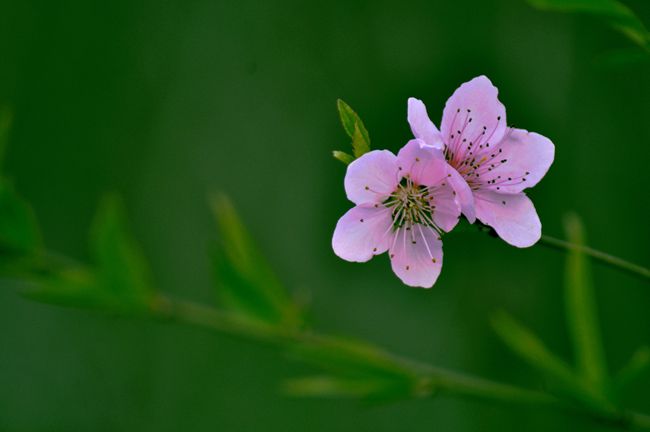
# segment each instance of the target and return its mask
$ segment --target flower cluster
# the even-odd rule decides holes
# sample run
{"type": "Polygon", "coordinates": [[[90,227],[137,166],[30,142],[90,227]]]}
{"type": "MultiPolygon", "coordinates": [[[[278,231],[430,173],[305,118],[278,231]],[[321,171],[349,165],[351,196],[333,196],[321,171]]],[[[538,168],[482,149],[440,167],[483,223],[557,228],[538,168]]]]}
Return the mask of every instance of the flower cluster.
{"type": "Polygon", "coordinates": [[[386,150],[368,152],[350,164],[345,177],[345,189],[348,199],[356,205],[338,221],[331,245],[338,256],[348,261],[366,262],[375,255],[388,251],[393,271],[406,285],[430,288],[440,274],[442,263],[442,235],[454,228],[462,213],[471,224],[477,219],[484,224],[492,227],[503,240],[516,247],[527,247],[536,243],[541,235],[541,224],[533,204],[523,191],[539,182],[548,170],[554,158],[554,144],[544,136],[521,129],[507,127],[505,107],[498,99],[498,91],[486,76],[480,76],[460,86],[449,99],[444,108],[440,130],[431,121],[422,102],[414,97],[408,100],[408,120],[415,139],[411,140],[396,155],[386,150]]]}

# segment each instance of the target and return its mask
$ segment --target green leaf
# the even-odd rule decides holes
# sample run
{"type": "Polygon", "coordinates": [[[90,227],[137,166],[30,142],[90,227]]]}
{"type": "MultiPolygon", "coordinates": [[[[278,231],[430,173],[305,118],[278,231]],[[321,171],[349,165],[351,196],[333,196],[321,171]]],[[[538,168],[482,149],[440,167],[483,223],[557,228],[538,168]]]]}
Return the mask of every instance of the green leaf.
{"type": "Polygon", "coordinates": [[[601,408],[607,404],[603,396],[578,377],[566,363],[551,352],[537,336],[506,313],[500,312],[494,316],[491,323],[497,334],[508,347],[531,366],[547,376],[556,386],[559,391],[590,407],[601,408]]]}
{"type": "Polygon", "coordinates": [[[345,396],[379,400],[397,399],[417,395],[426,390],[431,394],[432,390],[430,381],[425,382],[411,368],[407,368],[383,351],[368,343],[347,339],[307,335],[298,342],[289,346],[289,355],[324,372],[325,376],[313,377],[291,382],[290,393],[306,396],[345,396]]]}
{"type": "Polygon", "coordinates": [[[495,315],[492,320],[492,325],[497,334],[510,349],[533,367],[554,378],[561,382],[570,382],[574,380],[572,371],[568,365],[549,350],[538,337],[509,315],[504,312],[500,312],[495,315]]]}
{"type": "Polygon", "coordinates": [[[406,369],[387,354],[374,346],[364,342],[347,339],[329,337],[325,338],[314,336],[298,342],[290,347],[290,353],[301,360],[314,366],[330,372],[338,376],[361,378],[374,378],[405,380],[410,381],[413,377],[412,370],[406,369]]]}
{"type": "Polygon", "coordinates": [[[0,178],[0,254],[5,257],[25,255],[32,254],[40,249],[41,245],[41,238],[36,219],[31,207],[16,193],[12,185],[6,180],[0,178]]]}
{"type": "Polygon", "coordinates": [[[13,120],[13,113],[9,108],[5,106],[6,107],[0,107],[0,166],[3,163],[6,150],[8,143],[9,134],[13,120]]]}
{"type": "Polygon", "coordinates": [[[342,100],[338,98],[337,105],[341,122],[344,129],[347,134],[352,140],[353,153],[355,158],[357,158],[370,151],[370,140],[368,132],[363,123],[355,111],[342,100]]]}
{"type": "MultiPolygon", "coordinates": [[[[570,335],[572,339],[575,353],[578,373],[603,391],[606,387],[607,375],[604,354],[598,324],[596,307],[589,263],[588,259],[580,249],[576,248],[568,251],[566,262],[565,279],[565,289],[566,317],[570,335]]],[[[583,226],[578,216],[574,214],[567,214],[564,219],[564,226],[568,242],[584,247],[585,239],[583,226]]]]}
{"type": "Polygon", "coordinates": [[[617,391],[621,392],[624,388],[637,381],[642,375],[650,370],[650,347],[646,346],[643,346],[636,351],[628,362],[617,374],[614,379],[614,385],[617,391]]]}
{"type": "Polygon", "coordinates": [[[69,268],[61,268],[54,272],[33,275],[27,279],[27,288],[21,293],[26,297],[40,302],[62,306],[82,308],[100,309],[114,311],[118,311],[121,307],[117,298],[104,290],[100,289],[96,276],[91,270],[83,267],[71,267],[69,268]]]}
{"type": "Polygon", "coordinates": [[[529,4],[536,8],[543,10],[586,14],[598,17],[610,26],[623,34],[635,43],[647,49],[650,49],[650,36],[643,22],[625,5],[615,0],[528,0],[529,4]]]}
{"type": "Polygon", "coordinates": [[[121,201],[116,195],[109,195],[103,199],[97,212],[91,232],[91,247],[95,265],[92,269],[77,263],[65,262],[51,268],[45,272],[33,275],[28,280],[31,286],[23,293],[28,297],[43,302],[67,306],[85,308],[93,308],[116,313],[133,314],[148,313],[154,300],[154,293],[148,268],[142,253],[127,232],[125,212],[121,201]]]}
{"type": "Polygon", "coordinates": [[[355,158],[351,155],[347,153],[340,151],[333,151],[333,157],[337,159],[344,163],[346,165],[350,164],[355,158]]]}
{"type": "Polygon", "coordinates": [[[115,195],[108,195],[101,203],[95,219],[91,233],[91,245],[97,267],[97,275],[101,290],[111,294],[128,309],[148,309],[152,301],[153,293],[149,271],[142,252],[127,232],[125,211],[121,200],[115,195]]]}
{"type": "Polygon", "coordinates": [[[646,51],[636,46],[632,46],[630,47],[622,48],[605,52],[597,56],[594,60],[594,64],[605,69],[615,69],[650,62],[650,57],[646,51]]]}
{"type": "Polygon", "coordinates": [[[268,324],[280,325],[290,328],[298,328],[301,322],[300,311],[287,291],[275,275],[269,264],[258,249],[241,221],[229,199],[222,194],[213,198],[211,203],[222,245],[213,252],[213,267],[218,289],[216,293],[224,306],[246,318],[268,324]]]}
{"type": "Polygon", "coordinates": [[[337,398],[359,398],[369,400],[390,400],[409,397],[412,392],[410,382],[380,379],[338,377],[329,375],[321,375],[319,376],[312,376],[294,379],[287,381],[284,386],[284,391],[291,396],[304,397],[337,398]]]}
{"type": "MultiPolygon", "coordinates": [[[[7,258],[16,258],[21,256],[30,255],[37,251],[41,245],[41,238],[34,213],[31,208],[16,192],[11,182],[0,175],[0,256],[5,258],[3,266],[7,264],[7,258]]],[[[2,163],[8,141],[8,137],[12,122],[12,111],[6,107],[0,107],[0,166],[2,163]]]]}

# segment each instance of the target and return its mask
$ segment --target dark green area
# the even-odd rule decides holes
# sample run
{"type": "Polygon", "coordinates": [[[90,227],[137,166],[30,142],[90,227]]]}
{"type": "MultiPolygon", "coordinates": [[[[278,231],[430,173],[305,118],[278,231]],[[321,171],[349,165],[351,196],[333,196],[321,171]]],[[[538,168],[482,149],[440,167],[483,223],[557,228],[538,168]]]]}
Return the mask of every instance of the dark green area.
{"type": "MultiPolygon", "coordinates": [[[[562,214],[571,209],[581,215],[590,245],[642,264],[650,262],[646,162],[650,140],[650,62],[625,60],[631,40],[588,17],[539,12],[523,2],[493,0],[482,2],[327,3],[241,1],[237,2],[4,2],[0,7],[0,105],[11,107],[13,120],[2,168],[12,181],[1,184],[0,206],[15,202],[14,187],[34,206],[43,232],[34,231],[26,208],[0,228],[3,244],[12,243],[11,254],[37,250],[42,236],[49,248],[99,267],[113,288],[135,293],[134,305],[147,298],[151,283],[163,291],[204,302],[214,301],[211,250],[218,238],[207,197],[217,190],[228,194],[278,277],[302,303],[309,303],[310,317],[323,330],[368,339],[394,351],[439,365],[529,387],[539,387],[540,379],[500,342],[489,324],[493,311],[502,309],[538,335],[554,354],[572,360],[574,335],[566,333],[563,254],[540,247],[522,251],[470,230],[445,237],[445,263],[439,283],[429,292],[405,287],[392,274],[385,256],[363,265],[343,262],[332,254],[329,241],[337,219],[347,208],[342,182],[345,166],[330,157],[333,150],[349,151],[349,138],[341,129],[335,100],[342,98],[360,114],[376,148],[398,149],[411,137],[406,120],[406,98],[421,97],[437,123],[446,99],[461,82],[484,73],[498,85],[511,124],[548,135],[556,144],[556,161],[546,179],[531,192],[547,234],[563,235],[562,214]],[[151,275],[138,251],[122,233],[120,204],[104,204],[103,218],[93,219],[101,198],[107,190],[120,192],[151,275]],[[124,268],[105,268],[125,256],[124,268]]],[[[281,394],[283,380],[312,374],[271,349],[191,328],[33,303],[17,294],[22,285],[5,281],[0,286],[0,430],[222,430],[343,431],[446,430],[608,430],[607,426],[552,411],[493,405],[455,398],[366,405],[350,400],[289,399],[281,394]]],[[[593,263],[593,290],[608,372],[627,366],[619,380],[633,383],[622,396],[626,405],[650,413],[649,376],[637,373],[647,361],[647,348],[630,355],[648,341],[650,291],[646,282],[593,263]]],[[[252,305],[249,297],[230,306],[276,317],[272,302],[252,305]]],[[[648,27],[650,4],[639,0],[624,2],[648,27]]],[[[294,390],[335,385],[339,382],[293,382],[294,390]]],[[[82,288],[89,285],[84,274],[74,276],[82,288]]],[[[363,382],[344,390],[365,391],[363,382]]]]}

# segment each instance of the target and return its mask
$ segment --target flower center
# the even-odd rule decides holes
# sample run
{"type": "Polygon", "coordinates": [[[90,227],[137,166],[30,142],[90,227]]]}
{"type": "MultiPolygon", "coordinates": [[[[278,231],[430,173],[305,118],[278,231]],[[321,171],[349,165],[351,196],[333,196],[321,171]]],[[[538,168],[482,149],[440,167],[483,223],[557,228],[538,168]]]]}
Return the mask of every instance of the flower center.
{"type": "Polygon", "coordinates": [[[416,184],[409,177],[405,177],[390,196],[384,204],[384,205],[392,210],[393,226],[395,230],[405,226],[408,231],[415,224],[433,227],[436,231],[441,232],[433,220],[433,213],[435,209],[433,193],[432,188],[416,184]]]}

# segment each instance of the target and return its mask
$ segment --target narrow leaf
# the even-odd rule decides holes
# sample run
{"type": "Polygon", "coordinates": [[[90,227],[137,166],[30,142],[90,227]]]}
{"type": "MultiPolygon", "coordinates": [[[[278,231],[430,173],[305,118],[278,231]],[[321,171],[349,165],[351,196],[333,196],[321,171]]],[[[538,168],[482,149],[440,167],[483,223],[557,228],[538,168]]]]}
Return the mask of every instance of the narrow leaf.
{"type": "MultiPolygon", "coordinates": [[[[407,368],[383,351],[370,344],[356,340],[331,337],[320,337],[316,335],[307,335],[298,342],[289,346],[289,355],[311,365],[326,373],[324,377],[309,378],[292,383],[291,389],[293,393],[314,396],[332,396],[338,395],[385,401],[407,397],[422,393],[423,389],[422,380],[412,368],[407,368]]],[[[427,382],[429,394],[432,390],[430,383],[427,382]]]]}
{"type": "Polygon", "coordinates": [[[598,17],[610,26],[623,34],[635,43],[647,49],[650,48],[650,37],[648,31],[641,20],[628,7],[616,0],[528,0],[529,4],[538,9],[559,12],[580,13],[598,17]]]}
{"type": "Polygon", "coordinates": [[[497,334],[510,349],[530,365],[548,377],[556,385],[557,390],[588,406],[598,408],[605,406],[606,402],[603,397],[580,379],[565,362],[550,351],[538,337],[506,313],[502,312],[495,315],[492,320],[492,325],[497,334]]]}
{"type": "Polygon", "coordinates": [[[36,219],[31,207],[16,193],[12,185],[6,180],[0,178],[0,253],[5,256],[9,255],[13,256],[31,254],[39,249],[41,245],[41,238],[36,219]]]}
{"type": "Polygon", "coordinates": [[[389,400],[409,397],[411,394],[411,386],[404,382],[392,380],[347,378],[328,375],[313,376],[294,379],[287,381],[284,386],[284,391],[291,396],[306,397],[335,398],[359,398],[369,400],[389,400]]]}
{"type": "Polygon", "coordinates": [[[636,351],[628,362],[617,374],[614,379],[614,383],[616,390],[620,392],[622,390],[626,387],[635,382],[645,373],[650,369],[650,347],[647,346],[643,346],[636,351]]]}
{"type": "Polygon", "coordinates": [[[270,265],[259,251],[240,219],[229,199],[222,195],[213,198],[211,204],[218,228],[221,244],[213,253],[213,267],[216,279],[218,296],[225,307],[247,318],[268,324],[281,325],[291,328],[299,327],[300,322],[300,312],[290,295],[273,272],[270,265]]]}
{"type": "Polygon", "coordinates": [[[346,165],[350,164],[355,158],[351,155],[347,153],[340,151],[333,151],[333,157],[337,159],[344,163],[346,165]]]}
{"type": "Polygon", "coordinates": [[[125,212],[121,201],[116,195],[108,195],[101,203],[94,222],[91,234],[91,245],[97,267],[97,276],[99,288],[108,295],[112,295],[119,303],[130,309],[147,309],[150,305],[153,293],[149,271],[142,253],[131,237],[127,234],[125,212]]]}
{"type": "Polygon", "coordinates": [[[43,302],[74,307],[99,309],[114,313],[135,314],[148,313],[154,299],[149,271],[144,258],[139,248],[127,233],[125,212],[121,201],[117,196],[111,195],[104,198],[99,207],[91,231],[91,250],[94,260],[94,267],[86,267],[69,259],[61,260],[54,260],[55,256],[47,255],[50,260],[50,265],[33,274],[26,281],[29,287],[22,293],[27,297],[43,302]]]}
{"type": "Polygon", "coordinates": [[[330,337],[326,338],[315,337],[307,338],[289,347],[290,354],[309,364],[339,376],[343,376],[359,378],[376,378],[411,381],[413,375],[413,371],[405,368],[384,352],[373,345],[356,340],[330,337]]]}
{"type": "Polygon", "coordinates": [[[11,110],[7,107],[0,107],[0,166],[3,163],[6,150],[8,143],[9,134],[13,120],[13,115],[11,110]]]}
{"type": "Polygon", "coordinates": [[[509,315],[504,312],[495,315],[492,320],[492,324],[497,334],[511,350],[535,368],[556,379],[561,382],[569,382],[573,381],[573,373],[568,365],[549,350],[539,338],[509,315]]]}
{"type": "Polygon", "coordinates": [[[338,98],[337,105],[341,122],[344,129],[347,134],[352,140],[353,153],[355,158],[357,158],[370,151],[370,140],[368,132],[357,113],[353,111],[351,107],[342,100],[338,98]]]}
{"type": "Polygon", "coordinates": [[[70,307],[97,309],[112,311],[118,311],[122,308],[119,300],[111,293],[101,289],[95,274],[91,270],[81,267],[62,268],[57,271],[41,275],[32,275],[27,281],[27,287],[21,292],[24,296],[40,302],[70,307]]]}
{"type": "MultiPolygon", "coordinates": [[[[607,375],[603,350],[598,324],[596,307],[588,258],[578,249],[572,249],[567,253],[565,276],[565,289],[566,317],[570,335],[572,339],[575,353],[578,373],[603,391],[606,385],[607,375]]],[[[585,245],[585,238],[583,226],[578,216],[574,214],[568,214],[564,219],[564,224],[567,240],[572,243],[581,246],[585,245]]]]}

